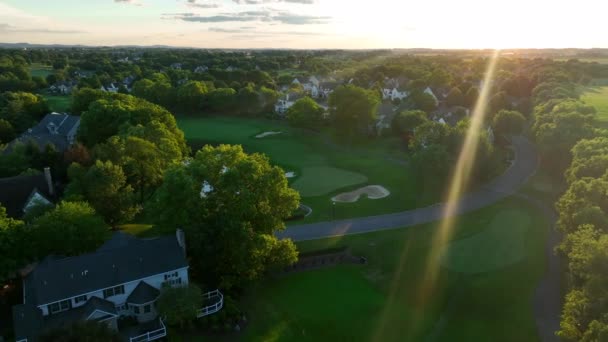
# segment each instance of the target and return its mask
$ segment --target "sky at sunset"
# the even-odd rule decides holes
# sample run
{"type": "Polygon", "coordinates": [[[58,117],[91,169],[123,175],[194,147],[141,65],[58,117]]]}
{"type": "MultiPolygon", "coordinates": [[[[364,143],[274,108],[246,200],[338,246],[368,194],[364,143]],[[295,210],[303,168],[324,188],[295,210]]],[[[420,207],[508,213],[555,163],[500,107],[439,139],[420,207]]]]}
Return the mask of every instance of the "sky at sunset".
{"type": "Polygon", "coordinates": [[[21,42],[51,44],[118,45],[164,45],[213,48],[355,48],[359,49],[374,48],[556,48],[573,47],[577,48],[608,47],[608,36],[603,17],[608,9],[608,4],[598,0],[565,1],[561,0],[459,0],[412,1],[407,0],[85,0],[0,0],[0,42],[9,43],[21,42]]]}

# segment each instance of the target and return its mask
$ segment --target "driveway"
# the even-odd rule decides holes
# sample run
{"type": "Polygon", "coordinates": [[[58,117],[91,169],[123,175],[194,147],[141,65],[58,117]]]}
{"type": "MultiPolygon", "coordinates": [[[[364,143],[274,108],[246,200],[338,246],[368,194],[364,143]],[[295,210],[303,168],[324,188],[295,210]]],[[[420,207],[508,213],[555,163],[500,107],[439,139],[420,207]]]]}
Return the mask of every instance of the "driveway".
{"type": "MultiPolygon", "coordinates": [[[[276,235],[280,238],[290,238],[296,241],[311,240],[337,236],[357,234],[411,226],[436,221],[444,218],[445,204],[441,203],[426,207],[391,214],[315,223],[292,226],[276,235]]],[[[454,215],[459,215],[488,206],[516,192],[521,185],[525,183],[527,179],[535,173],[538,165],[538,157],[535,146],[523,136],[512,137],[512,146],[515,152],[513,163],[502,175],[473,192],[460,197],[458,209],[454,215]]]]}

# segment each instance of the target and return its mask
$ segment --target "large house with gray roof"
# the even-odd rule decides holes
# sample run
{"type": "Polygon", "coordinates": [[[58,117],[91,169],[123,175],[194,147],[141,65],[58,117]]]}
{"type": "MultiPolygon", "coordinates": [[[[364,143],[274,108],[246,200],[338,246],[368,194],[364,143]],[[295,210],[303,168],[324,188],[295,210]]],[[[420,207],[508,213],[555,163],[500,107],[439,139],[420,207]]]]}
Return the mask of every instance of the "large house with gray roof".
{"type": "Polygon", "coordinates": [[[41,149],[50,144],[54,145],[57,151],[63,152],[69,148],[75,141],[80,123],[80,117],[71,115],[54,112],[46,115],[36,126],[29,129],[16,139],[11,142],[7,151],[10,151],[16,143],[27,143],[31,141],[38,145],[41,149]]]}
{"type": "MultiPolygon", "coordinates": [[[[107,324],[110,328],[119,332],[127,342],[150,341],[166,336],[166,329],[156,310],[156,302],[164,286],[184,286],[189,283],[188,266],[185,249],[185,236],[181,230],[177,230],[176,235],[149,239],[139,239],[121,232],[114,233],[111,239],[93,253],[70,257],[49,256],[39,263],[23,280],[23,304],[13,307],[14,330],[17,341],[37,341],[38,337],[48,331],[68,325],[80,320],[92,320],[107,324]],[[119,331],[118,322],[119,318],[128,316],[135,319],[140,325],[119,331]]],[[[208,305],[200,310],[200,317],[219,311],[223,305],[223,297],[218,290],[206,294],[208,305]]]]}

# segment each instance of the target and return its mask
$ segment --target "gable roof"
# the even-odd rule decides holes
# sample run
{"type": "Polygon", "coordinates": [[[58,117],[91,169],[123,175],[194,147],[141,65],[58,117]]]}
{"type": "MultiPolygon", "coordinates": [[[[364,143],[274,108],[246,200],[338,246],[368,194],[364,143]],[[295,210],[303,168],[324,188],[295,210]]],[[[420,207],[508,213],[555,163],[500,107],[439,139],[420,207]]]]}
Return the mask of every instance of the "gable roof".
{"type": "Polygon", "coordinates": [[[48,190],[48,185],[43,173],[40,174],[25,176],[18,176],[6,178],[0,178],[0,200],[0,204],[6,208],[8,217],[19,218],[23,216],[23,209],[32,194],[36,191],[45,198],[50,200],[53,199],[48,190]]]}
{"type": "Polygon", "coordinates": [[[26,338],[30,341],[34,341],[38,336],[45,332],[72,324],[78,321],[87,320],[94,312],[99,311],[114,316],[118,316],[114,303],[98,297],[91,297],[84,305],[64,312],[47,316],[43,316],[41,310],[34,305],[28,304],[17,305],[13,307],[13,314],[14,328],[16,340],[24,339],[26,338]]]}
{"type": "Polygon", "coordinates": [[[11,142],[6,150],[8,151],[12,150],[12,146],[18,142],[25,143],[32,141],[37,144],[40,148],[44,148],[48,144],[52,144],[60,151],[64,151],[68,148],[70,143],[67,138],[69,133],[74,129],[77,128],[80,122],[80,117],[71,115],[52,112],[54,113],[47,114],[37,125],[29,129],[16,139],[11,142]]]}
{"type": "Polygon", "coordinates": [[[154,301],[160,295],[160,291],[150,285],[144,281],[140,281],[136,288],[134,289],[128,297],[127,300],[128,303],[140,305],[154,301]]]}
{"type": "Polygon", "coordinates": [[[114,238],[102,246],[95,252],[74,257],[62,258],[50,256],[44,259],[24,280],[25,302],[29,304],[42,305],[72,297],[160,274],[189,266],[184,252],[174,235],[152,239],[142,239],[114,238]]]}

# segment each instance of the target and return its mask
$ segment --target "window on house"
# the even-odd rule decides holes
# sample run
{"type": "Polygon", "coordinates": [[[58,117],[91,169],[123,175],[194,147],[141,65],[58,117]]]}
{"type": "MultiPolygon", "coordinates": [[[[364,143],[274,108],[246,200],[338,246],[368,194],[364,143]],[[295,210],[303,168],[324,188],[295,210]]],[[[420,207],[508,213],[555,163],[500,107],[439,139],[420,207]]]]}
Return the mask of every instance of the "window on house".
{"type": "Polygon", "coordinates": [[[87,296],[85,295],[81,296],[79,296],[74,298],[74,302],[77,304],[82,302],[86,302],[87,300],[87,296]]]}
{"type": "Polygon", "coordinates": [[[52,314],[68,310],[71,308],[71,300],[66,300],[48,305],[48,309],[51,314],[52,314]]]}
{"type": "Polygon", "coordinates": [[[104,297],[105,298],[106,298],[122,294],[124,294],[124,286],[122,285],[106,289],[103,291],[104,297]]]}
{"type": "Polygon", "coordinates": [[[140,312],[139,307],[137,306],[133,306],[133,311],[135,314],[139,314],[140,312]]]}
{"type": "Polygon", "coordinates": [[[180,278],[167,280],[168,281],[163,282],[162,286],[173,286],[178,284],[182,284],[182,281],[181,276],[180,278]]]}
{"type": "Polygon", "coordinates": [[[150,311],[150,305],[148,304],[149,305],[145,305],[144,308],[144,313],[149,313],[150,311]]]}

